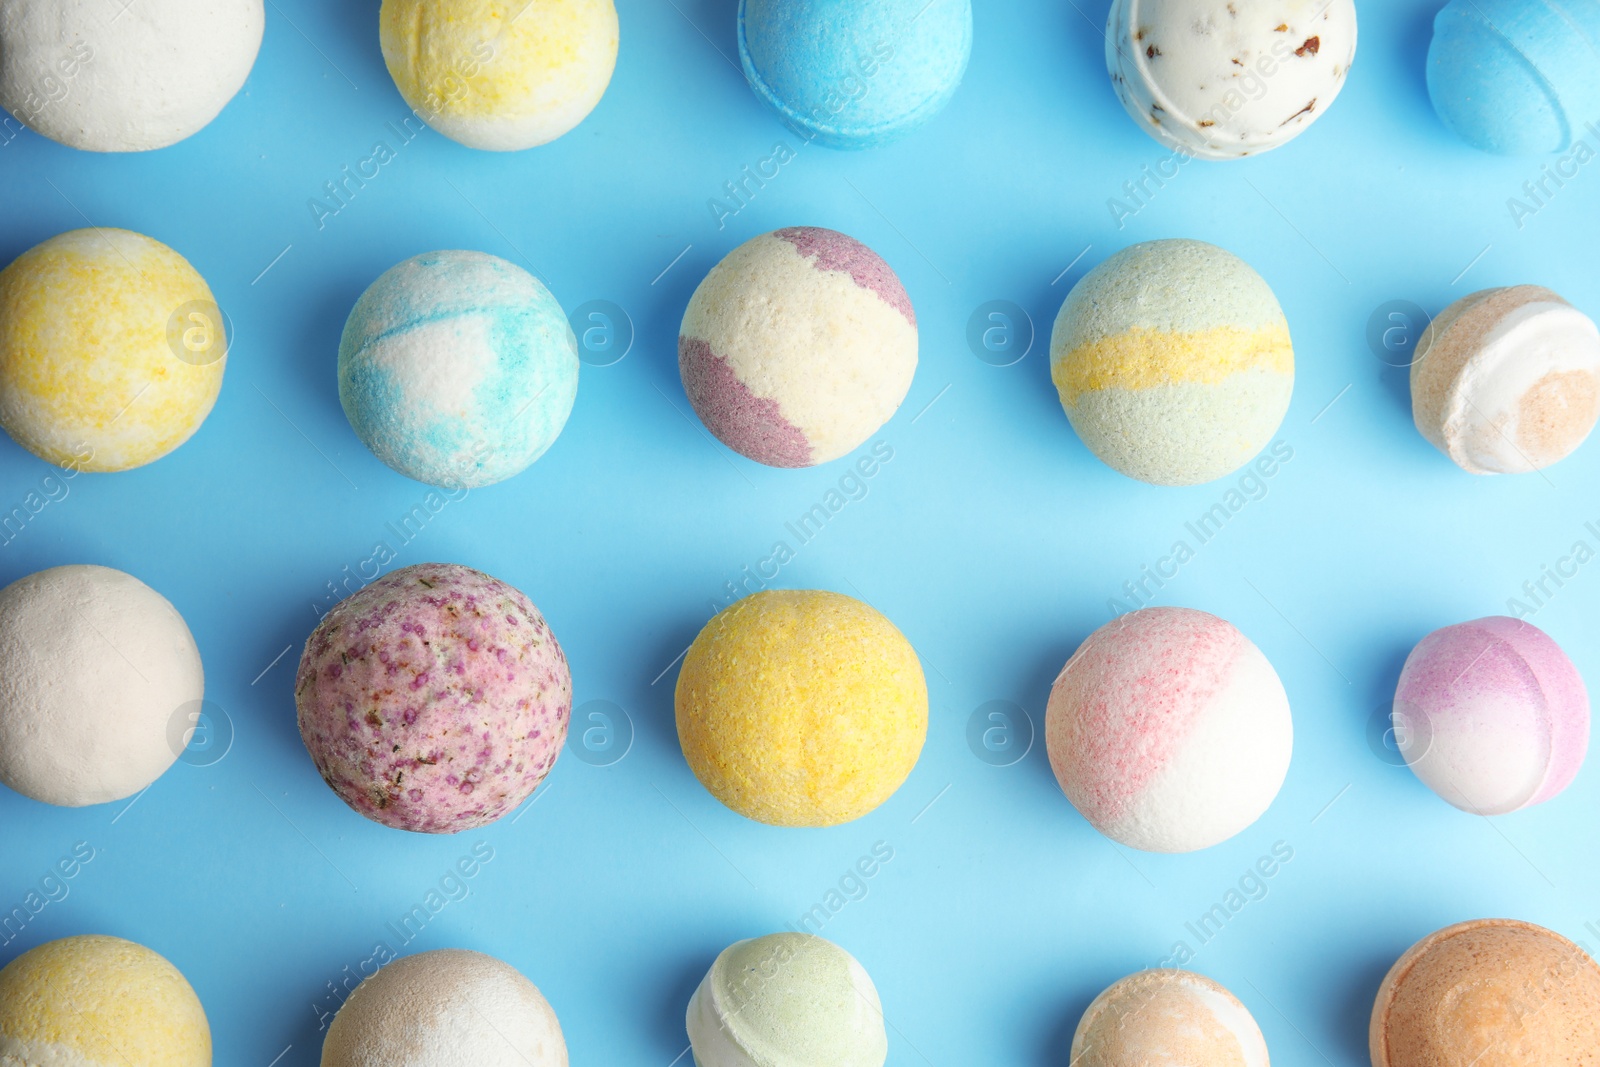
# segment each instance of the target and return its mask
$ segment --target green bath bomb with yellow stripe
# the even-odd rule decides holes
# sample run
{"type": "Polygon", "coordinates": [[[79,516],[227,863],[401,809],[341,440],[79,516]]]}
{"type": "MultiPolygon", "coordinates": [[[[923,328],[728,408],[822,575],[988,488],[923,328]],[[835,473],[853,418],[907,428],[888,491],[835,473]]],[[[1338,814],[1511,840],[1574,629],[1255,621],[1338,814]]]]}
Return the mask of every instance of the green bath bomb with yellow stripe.
{"type": "Polygon", "coordinates": [[[1273,437],[1287,412],[1293,388],[1293,351],[1286,317],[1270,287],[1248,264],[1221,248],[1193,240],[1174,239],[1137,244],[1117,253],[1083,278],[1069,294],[1055,322],[1051,348],[1051,373],[1067,416],[1080,438],[1102,461],[1128,476],[1156,485],[1193,485],[1220,479],[1247,464],[1273,437]]]}
{"type": "Polygon", "coordinates": [[[185,977],[161,955],[136,943],[109,936],[87,935],[54,940],[24,953],[0,971],[0,1064],[28,1067],[211,1067],[212,1047],[209,1025],[199,999],[185,977]]]}

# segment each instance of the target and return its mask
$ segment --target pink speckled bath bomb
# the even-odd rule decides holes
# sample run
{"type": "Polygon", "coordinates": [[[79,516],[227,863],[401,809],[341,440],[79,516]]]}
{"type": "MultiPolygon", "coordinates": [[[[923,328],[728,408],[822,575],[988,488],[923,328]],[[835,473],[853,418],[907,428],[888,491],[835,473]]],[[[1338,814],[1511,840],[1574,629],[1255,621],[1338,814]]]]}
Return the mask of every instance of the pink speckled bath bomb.
{"type": "Polygon", "coordinates": [[[1585,759],[1589,734],[1590,709],[1586,687],[1575,666],[1553,639],[1532,624],[1507,617],[1491,617],[1438,629],[1421,640],[1407,658],[1397,688],[1393,711],[1398,748],[1418,777],[1445,800],[1464,811],[1493,816],[1517,810],[1554,798],[1570,784],[1585,759]]]}
{"type": "Polygon", "coordinates": [[[1240,833],[1267,810],[1285,779],[1292,751],[1293,729],[1287,696],[1276,673],[1261,651],[1228,622],[1196,609],[1157,607],[1124,614],[1091,635],[1070,659],[1053,687],[1047,710],[1046,741],[1052,768],[1069,801],[1101,832],[1126,845],[1153,852],[1187,852],[1209,847],[1240,833]]]}
{"type": "Polygon", "coordinates": [[[308,640],[295,681],[298,719],[303,741],[325,781],[353,810],[384,825],[418,832],[451,833],[491,823],[520,805],[547,775],[565,741],[571,706],[571,679],[565,656],[538,610],[522,592],[484,573],[454,564],[420,564],[392,572],[336,605],[308,640]]]}
{"type": "Polygon", "coordinates": [[[891,418],[909,391],[918,360],[918,328],[909,297],[893,270],[872,250],[849,236],[819,227],[792,227],[757,237],[736,248],[706,276],[694,294],[684,315],[679,342],[680,373],[688,398],[702,421],[724,444],[751,459],[777,468],[803,468],[838,459],[862,444],[891,418]]]}

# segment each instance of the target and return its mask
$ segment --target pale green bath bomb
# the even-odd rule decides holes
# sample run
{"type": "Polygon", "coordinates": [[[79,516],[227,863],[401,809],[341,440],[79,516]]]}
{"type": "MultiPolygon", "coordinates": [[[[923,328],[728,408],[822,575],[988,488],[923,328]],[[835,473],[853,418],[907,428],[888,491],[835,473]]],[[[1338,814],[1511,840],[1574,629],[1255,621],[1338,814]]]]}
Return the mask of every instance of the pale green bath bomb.
{"type": "Polygon", "coordinates": [[[887,1039],[879,997],[867,972],[849,953],[823,938],[791,931],[738,942],[719,955],[688,1004],[687,1026],[696,1067],[882,1067],[887,1057],[887,1039]]]}
{"type": "Polygon", "coordinates": [[[1191,485],[1217,480],[1243,467],[1272,439],[1287,412],[1293,388],[1294,360],[1287,320],[1270,287],[1248,264],[1221,248],[1193,240],[1166,240],[1134,245],[1111,257],[1081,280],[1066,299],[1054,326],[1051,350],[1052,377],[1069,420],[1084,443],[1105,463],[1130,477],[1157,485],[1191,485]]]}

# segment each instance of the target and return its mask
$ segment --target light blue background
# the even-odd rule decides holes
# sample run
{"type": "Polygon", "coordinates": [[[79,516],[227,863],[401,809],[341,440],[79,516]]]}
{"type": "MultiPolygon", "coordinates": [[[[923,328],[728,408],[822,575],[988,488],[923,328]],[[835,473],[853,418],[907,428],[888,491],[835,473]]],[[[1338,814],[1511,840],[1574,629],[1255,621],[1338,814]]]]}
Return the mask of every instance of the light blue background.
{"type": "MultiPolygon", "coordinates": [[[[271,0],[261,59],[244,92],[198,137],[150,155],[90,156],[24,134],[0,150],[0,261],[85,220],[155,235],[194,262],[231,316],[236,335],[220,403],[194,440],[153,467],[76,479],[0,552],[0,579],[71,561],[126,568],[169,597],[188,619],[206,660],[209,696],[233,724],[233,749],[214,766],[177,765],[133,805],[55,810],[0,790],[0,907],[9,910],[80,840],[97,855],[0,957],[70,933],[109,932],[152,945],[186,972],[209,1011],[220,1066],[314,1065],[321,1041],[314,1005],[479,841],[495,856],[404,952],[460,945],[499,955],[533,978],[558,1010],[575,1063],[666,1067],[686,1048],[682,1014],[691,989],[722,946],[796,921],[881,840],[895,856],[823,929],[870,969],[892,1023],[890,1064],[1064,1064],[1078,1014],[1109,981],[1159,961],[1276,841],[1295,855],[1189,964],[1228,985],[1252,1009],[1279,1064],[1364,1064],[1370,999],[1395,956],[1430,930],[1470,917],[1514,915],[1593,943],[1600,923],[1599,778],[1592,767],[1556,802],[1492,821],[1461,815],[1374,751],[1371,728],[1414,641],[1437,626],[1494,613],[1600,520],[1600,444],[1539,476],[1475,479],[1450,466],[1412,428],[1404,371],[1385,369],[1364,337],[1372,310],[1396,298],[1436,311],[1473,288],[1536,281],[1599,313],[1600,162],[1590,164],[1519,230],[1505,204],[1545,161],[1489,158],[1451,139],[1427,104],[1422,66],[1436,0],[1366,2],[1354,75],[1333,109],[1291,147],[1237,164],[1192,163],[1119,231],[1105,201],[1167,155],[1121,112],[1102,65],[1104,0],[985,0],[967,83],[944,115],[909,141],[864,155],[804,147],[757,104],[734,65],[734,0],[621,0],[622,50],[615,81],[592,118],[557,144],[513,156],[476,153],[430,132],[414,141],[320,231],[306,203],[407,115],[377,50],[376,1],[271,0]],[[1280,294],[1296,339],[1299,381],[1281,436],[1295,456],[1156,598],[1228,617],[1265,650],[1294,703],[1297,750],[1285,788],[1265,818],[1230,842],[1197,855],[1160,857],[1120,850],[1092,831],[1057,791],[1040,741],[1016,766],[991,767],[968,750],[967,721],[986,701],[1014,701],[1040,726],[1050,681],[1126,581],[1157,561],[1229,484],[1162,490],[1128,481],[1098,463],[1073,436],[1047,377],[1048,327],[1072,282],[1126,243],[1178,235],[1221,243],[1253,264],[1280,294]],[[768,829],[726,811],[692,779],[675,740],[669,667],[710,615],[714,601],[847,471],[845,462],[803,472],[763,469],[714,444],[692,417],[676,374],[675,329],[693,286],[722,255],[749,236],[794,223],[836,227],[870,243],[900,272],[922,321],[922,363],[905,407],[880,433],[894,457],[781,573],[778,585],[835,589],[867,598],[900,626],[923,655],[933,704],[927,748],[904,789],[870,817],[826,832],[768,829]],[[459,560],[515,583],[543,609],[571,659],[578,705],[610,700],[632,717],[633,749],[609,768],[562,757],[532,808],[481,832],[431,839],[386,829],[354,815],[321,783],[295,732],[291,675],[330,583],[381,540],[397,549],[395,564],[459,560]],[[638,342],[619,364],[584,368],[574,416],[550,453],[520,478],[449,503],[406,545],[385,528],[427,495],[364,451],[339,411],[334,368],[340,326],[360,291],[399,259],[438,248],[479,248],[539,269],[565,308],[608,299],[631,315],[638,342]],[[976,359],[965,339],[973,309],[998,298],[1026,307],[1038,331],[1030,355],[1003,369],[976,359]],[[798,156],[720,231],[706,201],[783,141],[798,156]]],[[[1533,618],[1600,684],[1600,562],[1591,562],[1533,618]]],[[[0,504],[9,510],[52,470],[7,441],[0,444],[0,504]]]]}

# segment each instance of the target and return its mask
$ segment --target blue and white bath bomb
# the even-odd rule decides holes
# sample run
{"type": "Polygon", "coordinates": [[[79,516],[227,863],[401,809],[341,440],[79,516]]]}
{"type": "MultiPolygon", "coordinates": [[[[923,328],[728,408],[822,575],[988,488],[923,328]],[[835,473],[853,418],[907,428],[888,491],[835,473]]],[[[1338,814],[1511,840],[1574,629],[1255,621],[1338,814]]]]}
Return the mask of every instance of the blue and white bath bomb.
{"type": "Polygon", "coordinates": [[[1428,60],[1427,83],[1434,107],[1446,126],[1476,148],[1508,156],[1563,152],[1600,121],[1600,1],[1581,0],[1453,0],[1437,14],[1428,60]]]}
{"type": "Polygon", "coordinates": [[[754,92],[802,135],[833,148],[860,149],[891,142],[927,122],[953,98],[965,72],[972,48],[973,20],[971,0],[741,0],[738,21],[738,44],[744,72],[754,92]]]}
{"type": "Polygon", "coordinates": [[[560,305],[534,276],[497,256],[472,251],[443,251],[416,256],[386,271],[358,300],[345,325],[339,349],[338,372],[341,403],[356,434],[386,465],[418,481],[450,489],[481,487],[515,476],[543,455],[561,432],[576,400],[579,366],[576,340],[560,305]]]}

